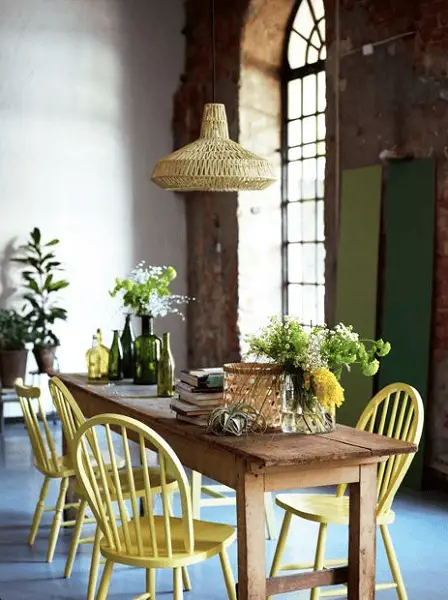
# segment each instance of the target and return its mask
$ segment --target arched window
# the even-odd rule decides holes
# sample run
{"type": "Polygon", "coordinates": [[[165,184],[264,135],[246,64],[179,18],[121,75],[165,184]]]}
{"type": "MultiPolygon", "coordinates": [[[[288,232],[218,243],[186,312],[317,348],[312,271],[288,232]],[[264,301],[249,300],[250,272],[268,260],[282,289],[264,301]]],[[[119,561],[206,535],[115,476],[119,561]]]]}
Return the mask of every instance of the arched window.
{"type": "Polygon", "coordinates": [[[282,135],[283,177],[282,185],[283,205],[283,272],[284,296],[283,307],[284,313],[298,317],[303,324],[322,324],[325,318],[324,311],[325,282],[324,275],[325,253],[324,226],[324,205],[325,147],[326,128],[325,121],[326,97],[325,62],[326,57],[325,34],[325,17],[323,0],[299,0],[291,18],[284,55],[283,88],[283,131],[282,135]]]}

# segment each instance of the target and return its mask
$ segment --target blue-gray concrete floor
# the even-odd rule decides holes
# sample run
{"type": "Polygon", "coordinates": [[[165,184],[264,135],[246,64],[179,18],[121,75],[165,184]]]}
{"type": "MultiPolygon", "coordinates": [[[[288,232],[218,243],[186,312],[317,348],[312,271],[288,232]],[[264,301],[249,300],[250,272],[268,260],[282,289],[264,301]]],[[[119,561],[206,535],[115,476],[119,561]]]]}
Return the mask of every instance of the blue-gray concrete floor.
{"type": "MultiPolygon", "coordinates": [[[[62,577],[71,531],[61,532],[53,563],[48,565],[45,560],[51,514],[45,514],[34,548],[27,547],[27,537],[42,479],[41,475],[33,468],[29,441],[23,425],[6,425],[4,434],[0,436],[0,600],[81,600],[85,598],[90,559],[91,545],[82,546],[76,560],[72,576],[68,581],[62,577]]],[[[407,587],[409,600],[447,600],[448,548],[448,496],[433,492],[415,493],[402,490],[395,501],[396,521],[391,530],[407,587]]],[[[186,600],[223,600],[227,599],[218,559],[214,558],[189,569],[194,590],[185,594],[186,600]]],[[[295,519],[290,535],[285,558],[289,561],[307,560],[312,558],[316,536],[316,525],[295,519]]],[[[108,600],[129,600],[144,591],[144,571],[119,566],[114,570],[108,600]]],[[[342,557],[346,551],[347,528],[335,526],[329,530],[328,557],[342,557]]],[[[235,506],[202,509],[202,518],[235,524],[235,506]]],[[[172,598],[171,571],[160,571],[157,576],[157,599],[162,600],[172,598]]],[[[380,537],[378,543],[378,581],[389,581],[389,573],[380,537]]],[[[276,597],[303,600],[309,597],[309,591],[276,597]]],[[[268,569],[271,563],[275,542],[267,541],[268,569]]],[[[377,593],[377,598],[397,598],[394,590],[377,593]]],[[[231,561],[236,574],[236,544],[230,550],[231,561]]],[[[54,503],[57,489],[52,483],[49,500],[54,503]]],[[[59,426],[55,426],[56,438],[60,440],[59,426]]],[[[277,507],[278,523],[282,517],[282,511],[277,507]]]]}

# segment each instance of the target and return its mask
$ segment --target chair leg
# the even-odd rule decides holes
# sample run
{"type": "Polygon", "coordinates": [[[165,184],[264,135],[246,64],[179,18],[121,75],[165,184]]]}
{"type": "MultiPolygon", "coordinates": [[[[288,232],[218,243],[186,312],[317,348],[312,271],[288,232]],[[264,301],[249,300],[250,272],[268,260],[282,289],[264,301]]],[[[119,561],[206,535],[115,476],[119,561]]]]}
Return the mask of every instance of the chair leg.
{"type": "Polygon", "coordinates": [[[173,583],[174,591],[173,600],[183,600],[183,596],[182,575],[182,571],[180,567],[173,568],[173,583]]]}
{"type": "Polygon", "coordinates": [[[185,591],[191,591],[192,587],[187,567],[183,566],[185,567],[182,567],[182,574],[183,586],[185,591]]]}
{"type": "Polygon", "coordinates": [[[391,536],[389,531],[387,525],[380,525],[380,529],[388,560],[394,581],[397,585],[397,595],[400,600],[408,600],[407,594],[396,553],[393,545],[391,536]]]}
{"type": "MultiPolygon", "coordinates": [[[[322,569],[324,565],[326,544],[327,529],[328,527],[327,523],[320,523],[316,551],[315,555],[314,570],[316,571],[322,569]]],[[[311,590],[310,600],[319,600],[320,596],[320,587],[316,587],[311,590]]]]}
{"type": "Polygon", "coordinates": [[[279,537],[276,548],[270,572],[270,577],[276,576],[281,569],[280,566],[281,560],[285,547],[290,526],[292,517],[292,513],[286,511],[282,524],[279,537]]]}
{"type": "Polygon", "coordinates": [[[48,490],[50,479],[47,477],[45,477],[42,485],[40,493],[38,502],[37,502],[33,518],[32,526],[30,532],[28,540],[28,544],[31,546],[34,544],[35,540],[42,516],[44,510],[44,506],[46,497],[48,490]]]}
{"type": "Polygon", "coordinates": [[[268,540],[275,540],[277,533],[277,524],[276,520],[274,503],[273,498],[271,493],[264,493],[265,515],[268,540]]]}
{"type": "MultiPolygon", "coordinates": [[[[183,566],[185,567],[182,567],[182,577],[184,589],[187,591],[191,591],[192,587],[191,586],[191,582],[189,576],[187,567],[183,566]]],[[[167,494],[167,498],[169,513],[170,516],[174,516],[173,513],[173,492],[170,492],[167,494]]]]}
{"type": "Polygon", "coordinates": [[[56,545],[60,529],[62,520],[62,513],[65,503],[65,499],[69,481],[69,477],[65,477],[61,479],[60,488],[55,510],[55,514],[54,516],[50,534],[49,543],[46,560],[51,563],[53,558],[56,545]]]}
{"type": "Polygon", "coordinates": [[[156,596],[155,587],[155,580],[156,570],[154,569],[146,569],[146,591],[150,596],[151,600],[155,600],[156,596]]]}
{"type": "Polygon", "coordinates": [[[100,558],[100,549],[101,531],[97,524],[96,528],[91,561],[88,586],[87,596],[87,600],[94,600],[96,584],[97,582],[99,566],[100,558]]]}
{"type": "Polygon", "coordinates": [[[72,537],[65,568],[64,577],[69,578],[71,574],[76,553],[79,546],[79,541],[84,520],[85,513],[87,505],[87,500],[81,500],[78,509],[76,522],[72,533],[72,537]]]}
{"type": "Polygon", "coordinates": [[[110,582],[111,577],[114,563],[107,559],[105,566],[96,598],[96,600],[106,600],[110,582]]]}
{"type": "Polygon", "coordinates": [[[230,563],[226,549],[223,549],[219,555],[224,578],[227,591],[228,599],[231,600],[237,600],[234,576],[230,563]]]}

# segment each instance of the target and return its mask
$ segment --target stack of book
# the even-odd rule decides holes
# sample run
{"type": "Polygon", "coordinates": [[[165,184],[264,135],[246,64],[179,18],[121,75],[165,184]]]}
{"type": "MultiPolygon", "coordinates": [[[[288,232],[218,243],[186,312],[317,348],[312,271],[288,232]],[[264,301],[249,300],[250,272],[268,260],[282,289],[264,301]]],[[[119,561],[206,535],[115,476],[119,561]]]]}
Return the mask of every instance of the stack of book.
{"type": "Polygon", "coordinates": [[[174,397],[171,403],[172,410],[175,411],[178,419],[201,426],[207,426],[208,416],[213,409],[223,404],[223,380],[224,376],[222,368],[203,368],[205,369],[187,370],[180,371],[180,380],[175,387],[178,397],[174,397]]]}

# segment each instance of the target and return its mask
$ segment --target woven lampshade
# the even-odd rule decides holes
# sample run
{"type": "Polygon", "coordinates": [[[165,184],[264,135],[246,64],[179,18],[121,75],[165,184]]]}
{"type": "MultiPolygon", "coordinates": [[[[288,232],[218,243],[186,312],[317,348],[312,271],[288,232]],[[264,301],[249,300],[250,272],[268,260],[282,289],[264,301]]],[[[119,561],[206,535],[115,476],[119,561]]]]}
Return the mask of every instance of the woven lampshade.
{"type": "Polygon", "coordinates": [[[267,160],[245,149],[240,145],[229,138],[227,119],[224,104],[209,103],[205,105],[203,115],[200,135],[199,139],[163,158],[156,164],[152,176],[152,181],[163,189],[177,191],[207,191],[222,192],[248,190],[262,190],[270,186],[276,180],[271,165],[267,160]]]}

